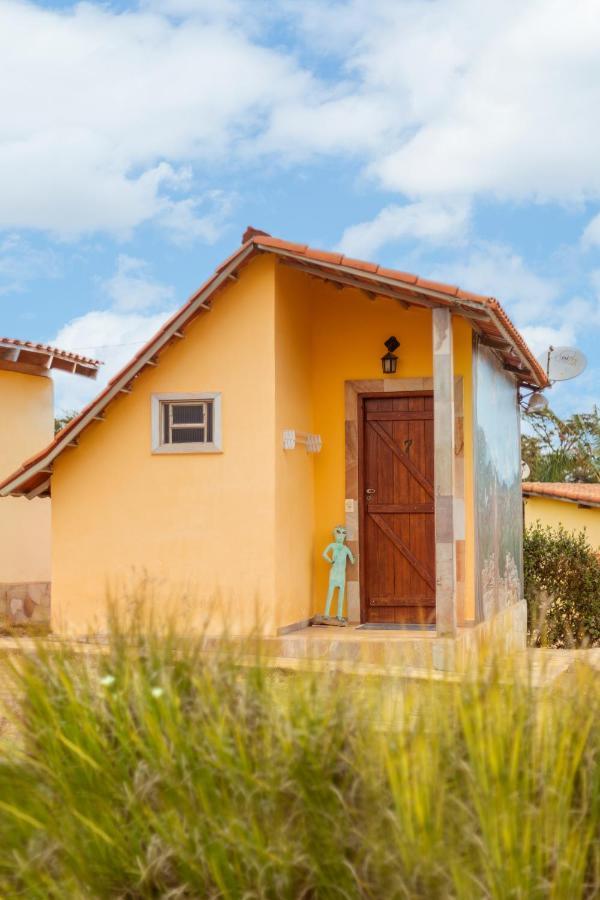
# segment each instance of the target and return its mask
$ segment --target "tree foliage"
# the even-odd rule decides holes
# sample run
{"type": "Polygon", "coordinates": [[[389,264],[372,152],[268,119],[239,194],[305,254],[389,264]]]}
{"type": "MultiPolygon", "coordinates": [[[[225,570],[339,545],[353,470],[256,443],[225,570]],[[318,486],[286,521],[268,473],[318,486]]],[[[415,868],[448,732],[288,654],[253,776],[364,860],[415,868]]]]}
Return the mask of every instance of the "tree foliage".
{"type": "Polygon", "coordinates": [[[78,415],[78,410],[72,410],[62,411],[61,415],[55,417],[54,422],[54,433],[56,434],[60,431],[74,418],[78,415]]]}
{"type": "Polygon", "coordinates": [[[596,483],[600,482],[600,412],[595,405],[590,413],[579,413],[563,420],[550,410],[532,413],[524,413],[524,420],[533,433],[522,435],[522,459],[529,466],[531,481],[550,482],[579,482],[596,483]]]}
{"type": "Polygon", "coordinates": [[[560,524],[556,529],[538,522],[524,530],[524,584],[528,610],[529,630],[532,642],[538,646],[600,646],[600,558],[589,543],[585,531],[569,532],[560,524]]]}

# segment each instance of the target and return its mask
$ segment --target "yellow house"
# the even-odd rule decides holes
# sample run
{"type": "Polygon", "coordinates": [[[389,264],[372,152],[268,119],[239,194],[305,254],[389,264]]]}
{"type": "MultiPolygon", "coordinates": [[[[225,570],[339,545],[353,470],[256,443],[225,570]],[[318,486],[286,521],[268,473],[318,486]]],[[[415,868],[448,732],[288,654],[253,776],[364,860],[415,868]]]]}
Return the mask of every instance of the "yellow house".
{"type": "Polygon", "coordinates": [[[585,529],[591,546],[600,552],[600,484],[568,483],[544,483],[522,482],[525,513],[525,523],[528,527],[538,521],[545,525],[555,527],[561,524],[567,531],[581,531],[585,529]]]}
{"type": "MultiPolygon", "coordinates": [[[[96,376],[98,362],[47,346],[0,336],[0,472],[10,471],[52,439],[54,430],[52,370],[69,371],[92,378],[96,376]]],[[[50,612],[51,548],[50,500],[46,498],[30,504],[24,496],[0,498],[0,620],[15,624],[48,622],[50,612]]]]}
{"type": "Polygon", "coordinates": [[[330,568],[321,556],[336,525],[344,524],[355,563],[348,564],[345,610],[350,621],[372,628],[434,627],[444,637],[503,618],[504,629],[522,643],[525,633],[521,570],[522,535],[518,395],[519,383],[544,388],[547,377],[496,300],[376,265],[281,240],[250,228],[237,249],[110,383],[53,441],[0,484],[2,496],[52,497],[52,623],[55,630],[77,632],[101,626],[107,594],[142,579],[161,603],[177,599],[184,626],[202,626],[209,612],[225,611],[230,630],[241,635],[257,627],[270,636],[302,628],[323,608],[330,568]]]}

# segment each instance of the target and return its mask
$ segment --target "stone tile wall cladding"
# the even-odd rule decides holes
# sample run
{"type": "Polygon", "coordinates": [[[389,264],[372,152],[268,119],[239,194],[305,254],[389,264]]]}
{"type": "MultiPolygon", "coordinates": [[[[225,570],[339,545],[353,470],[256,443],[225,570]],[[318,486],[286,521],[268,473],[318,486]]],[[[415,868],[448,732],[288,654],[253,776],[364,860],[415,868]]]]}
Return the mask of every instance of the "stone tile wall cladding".
{"type": "Polygon", "coordinates": [[[0,624],[13,626],[33,624],[40,625],[47,625],[50,621],[50,610],[51,588],[50,582],[33,582],[31,583],[0,583],[0,624]]]}

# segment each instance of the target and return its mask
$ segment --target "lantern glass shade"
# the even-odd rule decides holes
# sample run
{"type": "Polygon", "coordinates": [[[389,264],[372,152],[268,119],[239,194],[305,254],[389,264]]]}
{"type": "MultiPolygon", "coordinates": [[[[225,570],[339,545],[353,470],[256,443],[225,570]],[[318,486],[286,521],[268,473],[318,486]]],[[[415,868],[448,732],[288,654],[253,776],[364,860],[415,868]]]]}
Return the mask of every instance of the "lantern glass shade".
{"type": "Polygon", "coordinates": [[[531,393],[527,406],[527,412],[542,412],[546,410],[548,406],[548,399],[540,392],[535,392],[531,393]]]}
{"type": "Polygon", "coordinates": [[[396,373],[398,357],[391,352],[387,352],[384,356],[381,357],[382,368],[383,374],[394,374],[396,373]]]}

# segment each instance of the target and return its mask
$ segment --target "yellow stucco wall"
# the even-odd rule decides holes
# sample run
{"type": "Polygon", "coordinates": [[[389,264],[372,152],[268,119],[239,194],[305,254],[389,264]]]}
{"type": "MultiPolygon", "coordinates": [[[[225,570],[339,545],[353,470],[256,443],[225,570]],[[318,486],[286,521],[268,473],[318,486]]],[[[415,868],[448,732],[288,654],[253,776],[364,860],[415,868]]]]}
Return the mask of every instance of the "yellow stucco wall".
{"type": "MultiPolygon", "coordinates": [[[[361,292],[348,288],[341,290],[282,265],[278,267],[277,285],[278,333],[278,373],[287,368],[294,373],[293,391],[283,379],[278,385],[278,420],[276,453],[287,460],[278,466],[281,487],[278,521],[290,547],[293,532],[306,528],[314,515],[313,569],[311,586],[303,577],[299,604],[290,603],[290,613],[296,608],[296,621],[321,610],[327,590],[328,568],[320,554],[331,539],[332,527],[345,520],[345,429],[344,384],[346,380],[382,378],[380,356],[386,351],[382,343],[393,333],[400,341],[397,379],[432,376],[431,312],[414,307],[406,310],[393,300],[381,298],[371,301],[361,292]],[[318,455],[307,455],[302,448],[286,454],[280,450],[282,427],[312,430],[323,438],[323,448],[318,455]],[[309,492],[311,466],[314,473],[312,498],[309,492]],[[291,477],[284,478],[286,467],[291,477]]],[[[472,510],[472,333],[470,325],[464,319],[454,319],[455,374],[463,376],[464,390],[466,550],[465,619],[474,618],[474,528],[472,510]]],[[[280,574],[280,585],[295,571],[287,562],[280,574]]],[[[307,545],[300,534],[302,560],[306,557],[307,545]]]]}
{"type": "Polygon", "coordinates": [[[263,628],[274,629],[275,490],[274,425],[275,420],[274,289],[273,258],[262,257],[249,263],[238,282],[231,283],[219,293],[210,312],[201,314],[186,330],[185,338],[161,353],[159,366],[146,370],[136,381],[131,394],[120,397],[108,408],[105,422],[95,423],[81,436],[79,448],[65,452],[56,463],[53,479],[53,587],[52,620],[54,629],[78,632],[102,626],[107,587],[118,590],[147,576],[150,594],[163,606],[177,605],[181,623],[202,626],[207,609],[215,604],[230,613],[229,623],[235,633],[254,628],[258,608],[263,628]],[[152,393],[222,391],[223,453],[210,454],[152,455],[151,450],[151,399],[152,393]]]}
{"type": "Polygon", "coordinates": [[[291,290],[285,274],[289,269],[276,265],[276,413],[275,450],[277,485],[276,526],[276,577],[278,608],[278,627],[304,620],[312,615],[315,496],[314,491],[315,455],[307,453],[303,446],[287,452],[282,447],[283,430],[290,429],[306,432],[313,432],[312,356],[313,306],[306,283],[298,290],[291,290]]]}
{"type": "Polygon", "coordinates": [[[561,524],[569,531],[580,531],[586,529],[588,540],[593,547],[600,550],[600,508],[580,508],[576,504],[543,497],[525,497],[525,522],[527,526],[534,524],[538,519],[544,525],[555,527],[561,524]]]}
{"type": "MultiPolygon", "coordinates": [[[[51,441],[53,432],[53,386],[50,378],[0,370],[0,477],[5,478],[23,462],[51,441]]],[[[46,499],[0,498],[0,583],[50,581],[50,502],[46,499]]]]}

